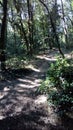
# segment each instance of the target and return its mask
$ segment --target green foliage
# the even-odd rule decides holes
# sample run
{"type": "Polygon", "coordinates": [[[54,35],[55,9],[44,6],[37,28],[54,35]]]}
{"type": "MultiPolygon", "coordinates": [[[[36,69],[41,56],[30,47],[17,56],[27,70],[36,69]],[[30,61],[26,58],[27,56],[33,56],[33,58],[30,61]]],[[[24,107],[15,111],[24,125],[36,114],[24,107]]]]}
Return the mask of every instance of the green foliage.
{"type": "Polygon", "coordinates": [[[17,68],[15,69],[22,68],[23,68],[25,64],[25,58],[23,58],[19,56],[17,57],[13,57],[7,60],[6,63],[7,68],[13,68],[11,69],[17,68]]]}
{"type": "Polygon", "coordinates": [[[8,33],[6,47],[6,53],[8,58],[15,56],[21,55],[26,53],[26,50],[24,42],[21,40],[20,36],[16,34],[14,39],[14,33],[9,31],[8,33]]]}
{"type": "Polygon", "coordinates": [[[53,104],[57,106],[57,108],[60,108],[58,109],[63,111],[61,112],[65,112],[71,109],[73,104],[73,76],[72,78],[73,74],[73,66],[72,66],[68,63],[66,59],[62,59],[58,58],[56,62],[51,64],[51,66],[47,73],[47,75],[46,79],[42,84],[39,89],[42,92],[46,92],[44,93],[48,94],[48,101],[52,102],[53,104]]]}
{"type": "Polygon", "coordinates": [[[63,87],[61,86],[62,82],[62,78],[61,80],[62,76],[62,72],[63,74],[62,69],[66,66],[68,66],[68,64],[66,60],[64,59],[60,59],[58,58],[56,62],[57,63],[52,63],[50,68],[47,73],[47,76],[49,76],[49,78],[51,86],[59,87],[63,87]]]}

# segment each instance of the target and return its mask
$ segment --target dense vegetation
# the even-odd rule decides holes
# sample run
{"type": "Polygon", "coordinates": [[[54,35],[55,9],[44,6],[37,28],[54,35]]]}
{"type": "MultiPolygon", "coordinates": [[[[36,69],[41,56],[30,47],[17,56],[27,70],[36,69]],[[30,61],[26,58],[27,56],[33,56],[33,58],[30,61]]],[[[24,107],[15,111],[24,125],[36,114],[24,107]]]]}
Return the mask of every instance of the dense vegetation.
{"type": "MultiPolygon", "coordinates": [[[[73,45],[73,1],[71,0],[0,0],[0,72],[1,76],[3,71],[4,72],[7,68],[12,68],[12,67],[16,69],[20,67],[23,68],[24,66],[24,62],[29,56],[28,60],[35,54],[39,53],[40,49],[45,51],[47,49],[58,48],[59,51],[62,57],[63,58],[65,58],[63,51],[65,49],[72,49],[73,45]]],[[[69,63],[66,59],[58,59],[56,63],[52,64],[50,69],[48,70],[47,77],[46,81],[48,85],[45,87],[46,85],[44,84],[42,89],[48,93],[55,104],[58,104],[58,106],[63,105],[61,106],[67,105],[66,109],[67,108],[71,108],[72,110],[73,100],[73,72],[73,63],[69,63]]]]}
{"type": "Polygon", "coordinates": [[[51,64],[51,65],[47,73],[46,79],[42,84],[39,89],[40,91],[46,93],[44,94],[48,94],[48,101],[56,106],[59,111],[60,114],[63,114],[72,110],[73,108],[73,64],[69,63],[68,63],[67,59],[64,59],[58,58],[56,62],[51,64]]]}

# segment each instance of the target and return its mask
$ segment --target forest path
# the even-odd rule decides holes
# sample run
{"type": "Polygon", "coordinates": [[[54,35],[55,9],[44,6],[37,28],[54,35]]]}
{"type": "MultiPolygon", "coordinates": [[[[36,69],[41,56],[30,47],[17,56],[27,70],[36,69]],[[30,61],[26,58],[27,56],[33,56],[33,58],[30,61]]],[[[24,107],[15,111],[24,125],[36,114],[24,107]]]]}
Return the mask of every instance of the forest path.
{"type": "MultiPolygon", "coordinates": [[[[57,51],[49,52],[45,53],[47,54],[41,54],[37,56],[35,60],[30,61],[29,66],[26,67],[32,68],[33,72],[31,74],[27,75],[26,74],[23,78],[19,78],[14,80],[8,80],[5,82],[1,82],[0,85],[0,129],[5,130],[67,130],[63,125],[63,123],[59,117],[55,112],[53,107],[49,106],[49,108],[47,102],[47,98],[45,95],[37,94],[36,91],[37,89],[40,85],[43,79],[45,79],[45,76],[51,62],[55,61],[55,54],[56,54],[59,52],[57,51]]],[[[68,126],[68,130],[73,130],[70,128],[68,126]]]]}

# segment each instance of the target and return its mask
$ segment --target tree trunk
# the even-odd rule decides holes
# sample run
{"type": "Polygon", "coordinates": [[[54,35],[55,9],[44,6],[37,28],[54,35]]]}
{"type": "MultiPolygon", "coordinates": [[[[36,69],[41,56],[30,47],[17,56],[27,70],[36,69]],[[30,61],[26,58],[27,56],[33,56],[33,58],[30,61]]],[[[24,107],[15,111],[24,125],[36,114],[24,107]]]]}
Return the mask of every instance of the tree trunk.
{"type": "Polygon", "coordinates": [[[4,70],[6,66],[5,65],[5,44],[6,40],[5,42],[6,38],[6,33],[7,19],[7,0],[3,0],[3,5],[2,3],[3,9],[3,16],[1,28],[1,32],[0,43],[0,56],[1,68],[2,72],[4,70]]]}
{"type": "Polygon", "coordinates": [[[47,6],[43,1],[44,0],[39,0],[40,3],[44,5],[43,6],[46,8],[48,15],[48,16],[50,19],[51,26],[53,33],[54,36],[58,46],[59,51],[63,58],[64,58],[64,55],[60,47],[59,39],[56,32],[56,26],[53,21],[52,17],[47,6]]]}
{"type": "Polygon", "coordinates": [[[33,50],[33,8],[31,4],[31,0],[27,0],[28,14],[28,35],[30,47],[30,53],[32,56],[33,50]]]}
{"type": "MultiPolygon", "coordinates": [[[[20,33],[21,38],[23,38],[24,39],[27,51],[27,55],[29,51],[29,43],[27,35],[26,30],[23,24],[23,21],[21,13],[22,13],[21,10],[20,1],[13,0],[15,8],[16,8],[18,16],[19,16],[19,21],[17,21],[13,24],[15,25],[11,25],[14,26],[16,26],[20,33]]],[[[13,23],[13,20],[12,21],[13,23]]],[[[13,28],[14,28],[15,27],[13,27],[13,28]]]]}
{"type": "Polygon", "coordinates": [[[67,30],[67,27],[65,26],[67,26],[65,21],[65,17],[63,16],[65,16],[64,11],[63,1],[61,0],[62,12],[63,25],[64,34],[65,36],[66,48],[68,48],[68,37],[67,32],[68,34],[67,30]]]}

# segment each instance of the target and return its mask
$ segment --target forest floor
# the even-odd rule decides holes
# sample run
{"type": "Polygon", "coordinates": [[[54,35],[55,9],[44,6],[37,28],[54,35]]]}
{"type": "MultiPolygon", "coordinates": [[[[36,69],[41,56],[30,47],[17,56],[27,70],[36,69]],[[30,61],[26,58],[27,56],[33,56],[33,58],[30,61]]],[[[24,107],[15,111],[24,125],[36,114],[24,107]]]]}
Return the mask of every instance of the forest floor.
{"type": "MultiPolygon", "coordinates": [[[[16,71],[15,73],[19,75],[18,76],[17,78],[9,79],[8,77],[8,79],[4,81],[0,81],[0,130],[73,130],[73,119],[67,116],[60,117],[55,111],[54,107],[47,103],[47,96],[37,93],[37,89],[41,84],[42,80],[44,80],[45,79],[47,70],[49,69],[50,63],[54,62],[56,60],[55,56],[60,53],[56,50],[52,50],[52,51],[45,52],[45,54],[41,54],[37,55],[35,59],[31,60],[27,66],[26,64],[26,68],[25,70],[22,70],[24,74],[24,76],[19,70],[18,74],[16,71]],[[26,70],[26,73],[25,71],[26,70]]],[[[70,57],[69,53],[65,55],[70,57]]]]}

